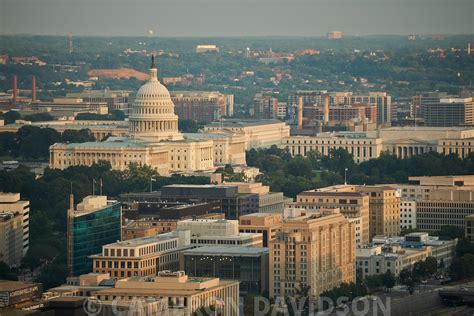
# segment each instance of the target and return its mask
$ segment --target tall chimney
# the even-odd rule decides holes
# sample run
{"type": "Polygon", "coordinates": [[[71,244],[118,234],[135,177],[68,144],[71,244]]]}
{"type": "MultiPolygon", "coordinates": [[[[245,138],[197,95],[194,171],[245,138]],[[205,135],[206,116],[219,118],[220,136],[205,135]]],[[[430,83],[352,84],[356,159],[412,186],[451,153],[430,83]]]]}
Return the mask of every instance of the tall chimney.
{"type": "Polygon", "coordinates": [[[17,76],[15,75],[13,75],[12,80],[13,88],[12,86],[13,100],[13,104],[16,104],[17,100],[18,91],[17,82],[17,76]]]}
{"type": "Polygon", "coordinates": [[[329,107],[330,99],[329,95],[325,95],[324,100],[324,110],[323,114],[324,114],[323,120],[325,125],[327,125],[329,121],[329,107]]]}
{"type": "Polygon", "coordinates": [[[297,119],[298,129],[300,130],[302,129],[303,119],[303,98],[302,96],[298,96],[298,104],[297,119]]]}
{"type": "Polygon", "coordinates": [[[36,79],[35,75],[32,75],[32,85],[31,98],[31,102],[35,102],[36,100],[36,79]]]}

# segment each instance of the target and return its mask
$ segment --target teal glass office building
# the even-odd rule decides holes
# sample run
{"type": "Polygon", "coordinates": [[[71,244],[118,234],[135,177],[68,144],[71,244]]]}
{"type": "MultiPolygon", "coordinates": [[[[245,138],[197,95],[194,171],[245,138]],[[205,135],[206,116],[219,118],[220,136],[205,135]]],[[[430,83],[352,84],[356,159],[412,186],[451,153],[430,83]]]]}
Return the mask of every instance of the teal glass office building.
{"type": "Polygon", "coordinates": [[[91,255],[101,253],[103,245],[115,242],[121,239],[121,204],[116,201],[103,208],[82,214],[76,214],[73,219],[72,228],[72,252],[68,255],[72,256],[70,274],[76,276],[87,273],[92,272],[92,260],[88,257],[91,255]]]}

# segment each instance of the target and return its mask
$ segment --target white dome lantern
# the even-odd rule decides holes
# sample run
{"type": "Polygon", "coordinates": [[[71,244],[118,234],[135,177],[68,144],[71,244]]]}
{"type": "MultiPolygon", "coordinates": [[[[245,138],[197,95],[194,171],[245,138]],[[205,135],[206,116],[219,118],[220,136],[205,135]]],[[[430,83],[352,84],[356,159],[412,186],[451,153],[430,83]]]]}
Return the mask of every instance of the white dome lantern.
{"type": "Polygon", "coordinates": [[[157,75],[157,69],[154,60],[154,55],[152,55],[152,61],[150,71],[150,79],[138,90],[129,119],[130,123],[129,128],[130,134],[134,137],[151,141],[174,140],[179,140],[184,138],[178,130],[178,117],[174,112],[174,105],[171,99],[168,89],[159,82],[157,75]]]}

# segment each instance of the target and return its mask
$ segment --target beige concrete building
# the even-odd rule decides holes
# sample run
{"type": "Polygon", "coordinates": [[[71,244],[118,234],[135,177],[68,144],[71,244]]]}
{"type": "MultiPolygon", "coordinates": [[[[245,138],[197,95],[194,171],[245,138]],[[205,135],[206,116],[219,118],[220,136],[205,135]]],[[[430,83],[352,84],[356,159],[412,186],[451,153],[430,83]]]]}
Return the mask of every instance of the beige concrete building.
{"type": "Polygon", "coordinates": [[[258,203],[259,207],[258,211],[264,213],[282,213],[284,209],[284,205],[287,200],[284,196],[282,192],[270,192],[270,187],[263,185],[259,182],[226,182],[225,185],[236,185],[238,189],[239,194],[258,194],[258,203]]]}
{"type": "Polygon", "coordinates": [[[227,119],[219,122],[214,122],[204,126],[204,133],[219,133],[222,131],[229,131],[233,133],[240,134],[245,136],[246,148],[247,150],[253,148],[263,148],[275,145],[280,146],[283,138],[290,136],[290,127],[285,123],[278,120],[270,120],[232,119],[227,119]]]}
{"type": "Polygon", "coordinates": [[[172,272],[164,271],[152,278],[130,278],[117,281],[114,288],[96,291],[90,294],[96,297],[100,300],[112,300],[118,298],[131,300],[134,298],[151,298],[158,299],[165,298],[168,300],[170,308],[179,315],[186,316],[191,316],[195,312],[202,307],[208,307],[212,305],[216,305],[216,300],[225,304],[219,307],[223,314],[227,316],[239,316],[239,282],[231,280],[221,280],[218,278],[193,278],[189,277],[182,271],[172,272]]]}
{"type": "Polygon", "coordinates": [[[363,277],[376,274],[383,274],[390,270],[396,277],[404,269],[413,266],[416,262],[424,260],[430,256],[435,257],[440,265],[441,261],[447,271],[455,255],[456,240],[440,240],[436,237],[428,236],[428,233],[418,232],[408,234],[404,237],[382,238],[372,245],[356,249],[357,269],[361,270],[363,277]]]}
{"type": "Polygon", "coordinates": [[[355,278],[355,231],[353,225],[336,209],[328,209],[320,212],[286,219],[275,239],[271,240],[269,244],[270,258],[269,297],[294,296],[295,290],[301,283],[310,286],[310,295],[316,297],[324,291],[337,287],[342,282],[353,282],[355,278]]]}
{"type": "Polygon", "coordinates": [[[20,193],[4,193],[0,192],[0,261],[3,261],[11,266],[20,266],[21,260],[28,250],[29,248],[29,201],[21,200],[20,193]]]}
{"type": "Polygon", "coordinates": [[[243,246],[262,247],[263,241],[263,237],[261,233],[239,233],[239,221],[235,220],[217,219],[218,220],[208,219],[189,219],[179,221],[177,227],[177,231],[189,230],[191,234],[191,245],[197,246],[202,245],[214,245],[237,246],[243,246]]]}
{"type": "Polygon", "coordinates": [[[261,233],[263,236],[263,247],[268,247],[270,241],[275,239],[277,233],[283,223],[283,218],[281,214],[269,213],[256,213],[252,214],[244,215],[239,217],[239,231],[242,233],[261,233]]]}
{"type": "Polygon", "coordinates": [[[172,173],[192,173],[198,171],[210,171],[215,170],[215,164],[245,164],[245,147],[242,138],[232,136],[227,137],[225,133],[217,133],[221,136],[203,134],[186,137],[178,131],[178,117],[174,112],[174,106],[168,90],[159,81],[157,77],[157,68],[152,61],[149,81],[140,88],[136,96],[129,119],[129,126],[128,135],[124,137],[111,137],[101,142],[89,142],[78,144],[53,144],[50,148],[50,167],[60,169],[76,165],[90,165],[101,160],[109,161],[113,169],[126,170],[130,164],[147,165],[155,169],[162,175],[168,175],[172,173]],[[214,156],[216,149],[219,155],[216,161],[214,156]]]}
{"type": "Polygon", "coordinates": [[[190,235],[189,231],[178,231],[149,237],[145,237],[123,241],[120,241],[102,246],[102,253],[90,256],[93,261],[93,273],[109,273],[112,277],[119,278],[125,278],[135,276],[155,276],[159,271],[179,269],[179,253],[184,250],[190,248],[190,235]]]}
{"type": "Polygon", "coordinates": [[[306,156],[308,152],[315,151],[323,155],[328,155],[330,149],[343,148],[353,155],[355,161],[360,162],[379,157],[382,152],[388,152],[395,155],[399,158],[407,158],[429,152],[434,151],[444,154],[454,153],[465,159],[472,151],[472,145],[474,145],[474,128],[470,127],[426,127],[396,126],[398,127],[382,128],[360,132],[331,132],[319,133],[314,136],[290,136],[282,139],[281,148],[287,148],[292,155],[299,155],[306,156]]]}
{"type": "Polygon", "coordinates": [[[310,152],[316,152],[324,155],[328,155],[330,150],[340,148],[344,149],[353,155],[354,159],[357,163],[379,157],[383,147],[381,139],[366,137],[365,133],[332,133],[320,133],[316,136],[292,136],[284,138],[281,146],[288,149],[292,156],[298,155],[305,156],[310,152]]]}
{"type": "Polygon", "coordinates": [[[345,185],[339,185],[302,192],[296,196],[296,203],[292,206],[296,208],[309,209],[332,208],[339,208],[342,215],[344,215],[355,226],[355,240],[358,247],[369,243],[369,223],[370,219],[369,214],[369,194],[362,192],[357,192],[355,186],[345,185]]]}
{"type": "Polygon", "coordinates": [[[460,187],[442,187],[431,190],[428,198],[417,200],[417,219],[417,228],[430,232],[436,231],[447,225],[454,226],[464,230],[466,225],[465,218],[470,215],[474,214],[474,190],[470,188],[460,187]]]}
{"type": "Polygon", "coordinates": [[[357,186],[355,191],[364,192],[369,195],[369,227],[370,231],[369,235],[370,241],[375,235],[392,236],[398,236],[400,232],[400,195],[398,190],[392,187],[380,185],[381,186],[357,186]]]}

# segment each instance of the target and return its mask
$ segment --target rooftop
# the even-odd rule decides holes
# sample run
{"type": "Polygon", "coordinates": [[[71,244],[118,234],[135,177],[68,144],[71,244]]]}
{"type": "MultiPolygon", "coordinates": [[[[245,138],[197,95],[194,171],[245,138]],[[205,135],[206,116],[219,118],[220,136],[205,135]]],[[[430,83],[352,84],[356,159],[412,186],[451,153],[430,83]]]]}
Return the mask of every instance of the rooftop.
{"type": "Polygon", "coordinates": [[[42,284],[38,283],[32,283],[28,282],[18,281],[0,280],[0,292],[8,292],[15,291],[35,286],[39,286],[42,284]]]}
{"type": "Polygon", "coordinates": [[[233,119],[229,120],[224,120],[217,122],[212,122],[206,125],[206,127],[243,127],[258,126],[263,125],[280,124],[284,124],[284,122],[277,120],[270,119],[268,120],[243,119],[242,119],[233,119]]]}
{"type": "Polygon", "coordinates": [[[222,246],[205,246],[187,250],[183,252],[184,255],[188,254],[192,255],[205,254],[205,255],[232,256],[243,255],[241,256],[250,255],[255,255],[268,254],[269,249],[265,247],[257,247],[235,246],[230,247],[222,246]]]}

